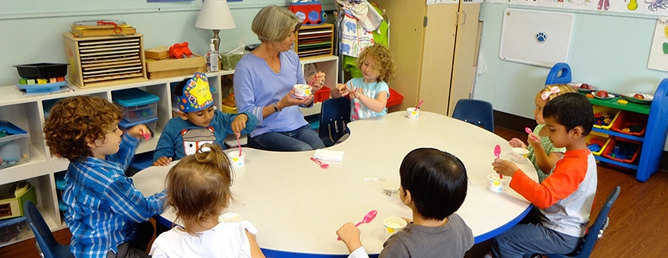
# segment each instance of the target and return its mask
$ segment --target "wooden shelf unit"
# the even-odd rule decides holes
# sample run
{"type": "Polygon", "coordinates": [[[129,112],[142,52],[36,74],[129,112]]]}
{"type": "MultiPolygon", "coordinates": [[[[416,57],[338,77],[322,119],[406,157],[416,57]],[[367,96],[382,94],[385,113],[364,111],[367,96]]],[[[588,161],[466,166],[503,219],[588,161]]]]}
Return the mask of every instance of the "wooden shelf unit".
{"type": "Polygon", "coordinates": [[[324,23],[320,25],[303,25],[297,32],[296,39],[294,45],[294,49],[300,58],[322,55],[333,55],[334,39],[334,28],[333,24],[324,23]]]}

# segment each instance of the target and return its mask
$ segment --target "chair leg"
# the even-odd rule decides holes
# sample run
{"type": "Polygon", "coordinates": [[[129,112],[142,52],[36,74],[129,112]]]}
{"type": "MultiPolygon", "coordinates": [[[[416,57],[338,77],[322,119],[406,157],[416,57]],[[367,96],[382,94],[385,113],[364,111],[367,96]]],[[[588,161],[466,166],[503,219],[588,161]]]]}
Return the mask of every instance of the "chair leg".
{"type": "Polygon", "coordinates": [[[43,252],[42,252],[40,247],[38,243],[37,244],[37,240],[35,243],[37,251],[39,252],[41,258],[45,258],[43,252]]]}

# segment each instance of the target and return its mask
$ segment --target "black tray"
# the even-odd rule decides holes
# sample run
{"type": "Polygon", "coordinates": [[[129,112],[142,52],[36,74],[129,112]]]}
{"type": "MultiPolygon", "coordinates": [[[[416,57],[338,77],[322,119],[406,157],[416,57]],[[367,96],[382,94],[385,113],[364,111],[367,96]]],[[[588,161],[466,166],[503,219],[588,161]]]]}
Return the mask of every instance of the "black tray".
{"type": "Polygon", "coordinates": [[[34,64],[15,65],[19,74],[22,78],[33,79],[39,79],[44,78],[46,79],[51,78],[64,77],[67,73],[67,64],[57,63],[36,63],[34,64]]]}

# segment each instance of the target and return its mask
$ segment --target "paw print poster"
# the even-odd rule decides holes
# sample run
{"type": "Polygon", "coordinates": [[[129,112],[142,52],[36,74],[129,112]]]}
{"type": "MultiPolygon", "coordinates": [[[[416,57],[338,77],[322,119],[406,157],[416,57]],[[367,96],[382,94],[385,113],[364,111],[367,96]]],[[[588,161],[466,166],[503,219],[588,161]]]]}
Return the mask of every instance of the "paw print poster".
{"type": "Polygon", "coordinates": [[[649,57],[648,64],[648,68],[651,69],[663,71],[668,71],[668,17],[662,17],[657,19],[655,29],[654,35],[649,57]]]}

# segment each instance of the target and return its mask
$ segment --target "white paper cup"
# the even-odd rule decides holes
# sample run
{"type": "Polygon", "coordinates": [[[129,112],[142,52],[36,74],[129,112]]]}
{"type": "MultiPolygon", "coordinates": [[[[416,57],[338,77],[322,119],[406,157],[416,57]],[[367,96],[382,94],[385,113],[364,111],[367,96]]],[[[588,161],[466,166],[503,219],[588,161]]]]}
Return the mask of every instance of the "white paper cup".
{"type": "Polygon", "coordinates": [[[388,217],[383,220],[383,222],[385,229],[385,233],[389,235],[393,234],[403,229],[407,224],[406,220],[400,217],[388,217]]]}
{"type": "Polygon", "coordinates": [[[492,173],[494,174],[488,174],[487,179],[488,177],[488,187],[491,191],[496,192],[501,192],[504,190],[506,183],[506,178],[502,178],[498,175],[500,174],[492,173]]]}
{"type": "Polygon", "coordinates": [[[295,89],[294,96],[297,98],[307,98],[311,96],[311,86],[306,84],[296,84],[292,87],[295,89]]]}
{"type": "Polygon", "coordinates": [[[237,213],[223,213],[220,218],[224,221],[226,222],[230,222],[241,221],[242,219],[241,215],[237,213]]]}
{"type": "Polygon", "coordinates": [[[232,151],[227,154],[228,157],[232,166],[236,167],[240,167],[244,165],[245,163],[245,159],[246,153],[244,152],[242,152],[241,156],[239,156],[239,152],[237,149],[236,151],[232,151]]]}
{"type": "Polygon", "coordinates": [[[527,149],[523,148],[513,148],[512,151],[511,160],[515,161],[516,162],[521,162],[527,160],[527,157],[529,152],[527,149]]]}
{"type": "Polygon", "coordinates": [[[415,119],[419,117],[419,115],[420,109],[417,109],[417,110],[413,107],[409,108],[407,108],[407,117],[411,119],[415,119]]]}

